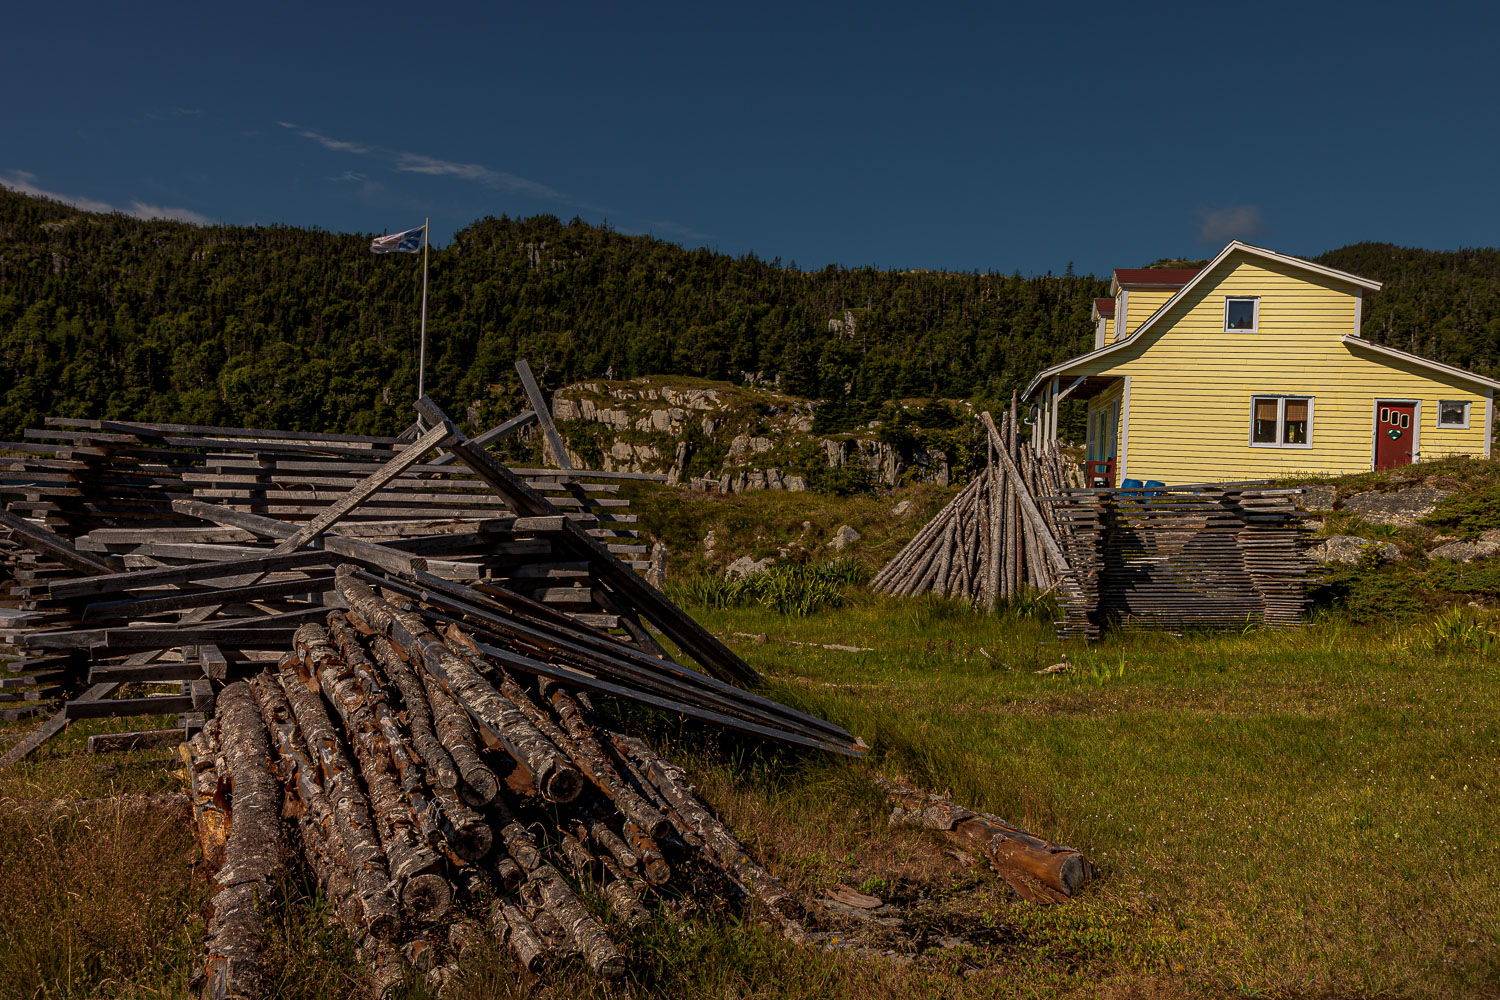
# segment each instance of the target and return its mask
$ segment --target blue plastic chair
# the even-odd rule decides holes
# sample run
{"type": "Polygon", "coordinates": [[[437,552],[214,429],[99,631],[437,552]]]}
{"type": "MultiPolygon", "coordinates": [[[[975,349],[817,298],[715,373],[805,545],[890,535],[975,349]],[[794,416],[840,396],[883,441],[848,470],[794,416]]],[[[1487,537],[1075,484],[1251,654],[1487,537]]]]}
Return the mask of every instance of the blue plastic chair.
{"type": "Polygon", "coordinates": [[[1144,495],[1147,497],[1156,497],[1161,495],[1161,490],[1157,489],[1150,489],[1157,487],[1163,487],[1167,484],[1161,481],[1151,480],[1147,480],[1144,485],[1149,491],[1144,495]]]}

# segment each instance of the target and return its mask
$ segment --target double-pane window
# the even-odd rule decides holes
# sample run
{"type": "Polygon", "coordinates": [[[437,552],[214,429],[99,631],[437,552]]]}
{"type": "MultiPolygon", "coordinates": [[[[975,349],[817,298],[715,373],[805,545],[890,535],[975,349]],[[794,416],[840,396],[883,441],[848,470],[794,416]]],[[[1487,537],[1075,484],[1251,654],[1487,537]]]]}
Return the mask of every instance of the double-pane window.
{"type": "Polygon", "coordinates": [[[1311,440],[1313,401],[1311,397],[1291,396],[1254,396],[1252,400],[1251,444],[1257,446],[1280,447],[1309,447],[1311,440]]]}

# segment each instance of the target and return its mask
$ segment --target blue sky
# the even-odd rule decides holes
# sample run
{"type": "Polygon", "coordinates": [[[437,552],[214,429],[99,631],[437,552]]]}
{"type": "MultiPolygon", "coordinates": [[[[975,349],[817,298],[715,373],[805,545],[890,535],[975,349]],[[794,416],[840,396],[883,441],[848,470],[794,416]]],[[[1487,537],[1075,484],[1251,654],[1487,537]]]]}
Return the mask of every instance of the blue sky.
{"type": "Polygon", "coordinates": [[[924,5],[867,4],[395,4],[325,5],[23,4],[6,13],[11,98],[0,107],[0,183],[92,206],[207,222],[287,224],[361,233],[405,229],[431,215],[436,243],[483,215],[572,215],[685,243],[790,262],[1060,273],[1068,264],[1100,274],[1167,256],[1208,256],[1234,235],[1300,255],[1371,238],[1434,248],[1500,244],[1499,14],[1494,4],[1177,4],[1135,14],[1129,4],[924,5]]]}

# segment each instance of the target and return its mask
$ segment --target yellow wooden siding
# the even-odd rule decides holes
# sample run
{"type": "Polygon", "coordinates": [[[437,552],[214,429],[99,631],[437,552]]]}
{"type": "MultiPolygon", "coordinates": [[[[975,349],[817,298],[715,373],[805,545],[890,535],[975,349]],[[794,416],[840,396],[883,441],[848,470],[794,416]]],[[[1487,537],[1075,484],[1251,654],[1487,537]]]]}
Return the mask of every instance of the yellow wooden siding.
{"type": "Polygon", "coordinates": [[[1143,289],[1131,288],[1129,292],[1128,313],[1125,326],[1127,335],[1134,333],[1142,324],[1174,295],[1177,289],[1143,289]]]}
{"type": "MultiPolygon", "coordinates": [[[[1376,399],[1416,399],[1421,401],[1418,459],[1483,454],[1489,406],[1484,390],[1459,378],[1433,374],[1409,363],[1347,346],[1339,338],[1354,332],[1356,297],[1353,286],[1238,252],[1213,276],[1176,305],[1135,345],[1069,372],[1131,376],[1126,476],[1176,483],[1261,479],[1296,472],[1335,474],[1368,470],[1372,467],[1373,409],[1376,399]],[[1251,447],[1249,441],[1252,394],[1308,395],[1314,398],[1310,448],[1251,447]],[[1261,298],[1258,333],[1224,333],[1224,297],[1255,294],[1261,298]],[[1438,429],[1439,400],[1464,400],[1472,404],[1468,429],[1438,429]]],[[[1138,293],[1132,290],[1128,326],[1133,328],[1138,293]]]]}

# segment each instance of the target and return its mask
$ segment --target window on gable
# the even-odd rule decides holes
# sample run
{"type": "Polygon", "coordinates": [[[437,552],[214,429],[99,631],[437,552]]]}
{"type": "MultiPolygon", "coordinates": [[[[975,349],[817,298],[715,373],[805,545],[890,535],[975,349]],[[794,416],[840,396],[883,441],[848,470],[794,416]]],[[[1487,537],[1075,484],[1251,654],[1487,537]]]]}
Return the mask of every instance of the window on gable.
{"type": "Polygon", "coordinates": [[[1258,315],[1259,301],[1258,297],[1228,297],[1225,301],[1225,332],[1258,332],[1258,315]]]}
{"type": "Polygon", "coordinates": [[[1251,442],[1252,446],[1277,447],[1310,447],[1313,412],[1313,401],[1310,396],[1252,396],[1252,415],[1251,442]]]}
{"type": "Polygon", "coordinates": [[[1438,428],[1465,428],[1469,427],[1470,404],[1466,401],[1440,401],[1438,411],[1438,428]]]}

